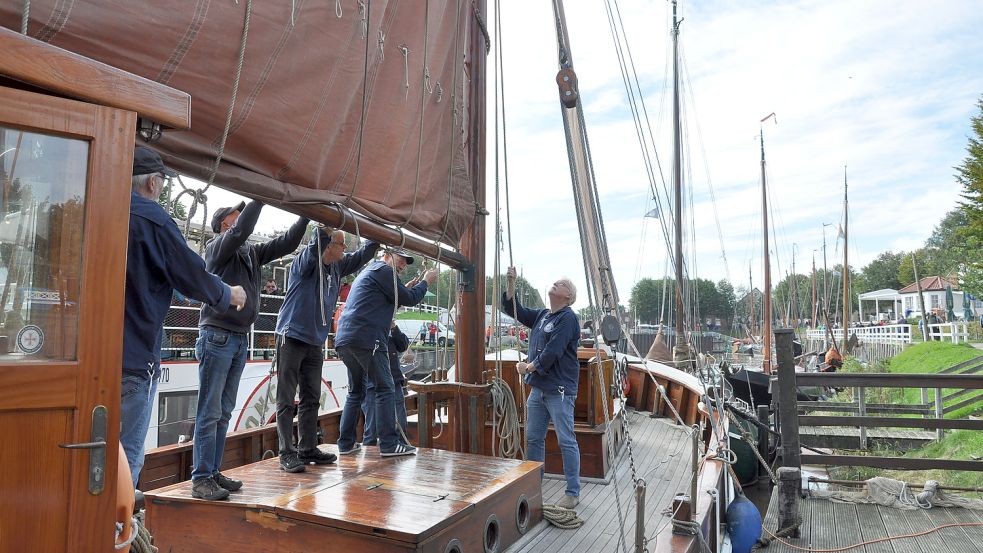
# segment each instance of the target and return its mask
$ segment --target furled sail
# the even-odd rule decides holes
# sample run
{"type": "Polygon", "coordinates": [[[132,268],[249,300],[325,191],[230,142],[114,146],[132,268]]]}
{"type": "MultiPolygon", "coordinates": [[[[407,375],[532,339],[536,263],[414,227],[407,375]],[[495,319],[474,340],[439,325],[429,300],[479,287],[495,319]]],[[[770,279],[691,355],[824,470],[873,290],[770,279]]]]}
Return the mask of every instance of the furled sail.
{"type": "Polygon", "coordinates": [[[179,172],[207,181],[214,169],[214,182],[219,186],[278,205],[338,203],[381,222],[405,228],[430,239],[455,243],[477,212],[469,154],[476,144],[472,108],[469,44],[482,29],[471,2],[372,0],[197,0],[193,1],[73,0],[34,0],[0,3],[0,25],[19,31],[24,8],[29,5],[29,36],[187,92],[192,96],[192,130],[168,132],[154,145],[179,172]],[[244,44],[242,64],[236,87],[240,47],[244,44]]]}

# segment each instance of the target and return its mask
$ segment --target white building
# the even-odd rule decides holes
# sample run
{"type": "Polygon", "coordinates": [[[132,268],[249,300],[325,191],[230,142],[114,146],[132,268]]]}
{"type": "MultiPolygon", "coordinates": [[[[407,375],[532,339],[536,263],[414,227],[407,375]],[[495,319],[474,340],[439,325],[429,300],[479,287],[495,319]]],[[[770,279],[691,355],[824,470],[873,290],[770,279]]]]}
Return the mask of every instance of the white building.
{"type": "MultiPolygon", "coordinates": [[[[953,311],[958,319],[963,319],[964,313],[963,302],[965,293],[959,288],[959,284],[953,279],[937,276],[923,277],[920,282],[926,309],[929,313],[934,312],[944,316],[946,309],[946,288],[951,286],[953,297],[953,311]]],[[[920,317],[922,314],[918,296],[917,284],[913,283],[897,291],[901,298],[903,313],[910,317],[920,317]]],[[[974,318],[983,314],[983,301],[969,295],[970,309],[974,318]]]]}

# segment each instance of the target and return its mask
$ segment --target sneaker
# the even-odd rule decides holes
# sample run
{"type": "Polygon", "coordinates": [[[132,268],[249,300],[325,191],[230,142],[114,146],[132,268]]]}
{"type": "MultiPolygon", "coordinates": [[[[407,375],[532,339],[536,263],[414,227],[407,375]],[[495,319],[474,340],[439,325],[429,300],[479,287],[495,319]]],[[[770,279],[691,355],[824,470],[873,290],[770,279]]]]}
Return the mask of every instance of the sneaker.
{"type": "Polygon", "coordinates": [[[229,495],[229,491],[219,486],[214,477],[206,477],[193,482],[192,491],[191,495],[195,498],[211,501],[215,501],[228,499],[229,495]]]}
{"type": "Polygon", "coordinates": [[[358,452],[362,449],[362,444],[356,441],[351,448],[347,450],[342,450],[339,446],[339,455],[350,455],[354,454],[358,452]]]}
{"type": "Polygon", "coordinates": [[[331,464],[336,462],[337,456],[331,453],[320,451],[322,450],[316,448],[314,449],[300,452],[299,456],[301,461],[305,463],[312,463],[320,465],[325,464],[331,464]]]}
{"type": "Polygon", "coordinates": [[[409,455],[415,455],[417,451],[415,447],[400,443],[399,442],[393,450],[388,452],[381,452],[381,457],[389,457],[409,455]]]}
{"type": "Polygon", "coordinates": [[[242,488],[243,482],[228,477],[219,472],[213,475],[213,477],[218,485],[222,488],[231,492],[239,491],[242,488]]]}
{"type": "Polygon", "coordinates": [[[566,509],[572,509],[579,505],[579,498],[575,496],[565,495],[561,500],[556,503],[558,507],[566,509]]]}
{"type": "Polygon", "coordinates": [[[280,455],[280,468],[286,472],[291,473],[297,473],[305,471],[304,463],[300,460],[297,452],[287,452],[280,455]]]}

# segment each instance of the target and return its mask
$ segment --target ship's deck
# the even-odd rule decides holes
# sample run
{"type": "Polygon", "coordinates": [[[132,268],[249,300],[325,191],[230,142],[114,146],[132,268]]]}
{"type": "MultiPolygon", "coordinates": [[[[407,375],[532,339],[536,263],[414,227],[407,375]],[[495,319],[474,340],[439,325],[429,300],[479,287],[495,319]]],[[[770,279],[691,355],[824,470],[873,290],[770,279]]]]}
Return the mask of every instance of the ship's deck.
{"type": "MultiPolygon", "coordinates": [[[[636,515],[634,488],[627,447],[623,447],[617,461],[610,483],[582,482],[581,501],[577,509],[579,515],[586,523],[577,530],[558,529],[544,521],[506,551],[510,553],[536,553],[582,551],[601,552],[621,551],[618,541],[622,528],[627,550],[633,550],[636,515]]],[[[692,441],[687,427],[677,425],[667,418],[650,418],[648,412],[633,412],[630,419],[630,428],[633,454],[637,475],[647,482],[645,534],[649,539],[649,550],[655,550],[655,540],[668,541],[671,537],[671,528],[667,511],[675,494],[689,491],[691,476],[692,441]]],[[[565,481],[561,478],[548,477],[543,484],[543,504],[557,503],[565,494],[565,481]]]]}
{"type": "MultiPolygon", "coordinates": [[[[983,512],[960,508],[934,508],[926,510],[902,510],[871,504],[859,504],[836,502],[826,499],[812,497],[800,501],[800,514],[802,521],[799,538],[784,538],[785,543],[774,540],[765,551],[772,553],[800,553],[803,549],[828,551],[892,536],[922,533],[940,526],[969,523],[976,526],[952,526],[916,537],[891,540],[845,549],[853,553],[983,553],[983,512]]],[[[772,532],[777,531],[778,515],[777,499],[779,491],[775,487],[764,524],[772,532]]]]}

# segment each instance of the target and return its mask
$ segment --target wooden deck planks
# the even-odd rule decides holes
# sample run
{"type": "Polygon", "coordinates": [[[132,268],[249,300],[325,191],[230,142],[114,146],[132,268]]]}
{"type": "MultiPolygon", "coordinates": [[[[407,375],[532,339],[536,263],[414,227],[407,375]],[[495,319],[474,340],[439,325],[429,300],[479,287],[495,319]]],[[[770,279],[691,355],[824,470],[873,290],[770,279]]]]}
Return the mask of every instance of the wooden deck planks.
{"type": "MultiPolygon", "coordinates": [[[[634,487],[626,452],[623,451],[617,462],[613,480],[608,484],[586,482],[582,484],[581,503],[578,512],[586,524],[578,530],[562,530],[545,523],[507,551],[518,552],[614,551],[619,549],[619,536],[622,526],[619,522],[615,488],[619,494],[626,544],[629,549],[633,548],[635,515],[634,487]]],[[[638,475],[645,478],[648,484],[646,534],[651,537],[660,526],[669,532],[668,518],[661,513],[671,502],[671,498],[680,491],[689,491],[690,436],[661,419],[648,418],[647,413],[633,413],[631,427],[634,456],[638,475]]],[[[543,503],[554,503],[564,496],[565,481],[551,478],[544,482],[543,503]]]]}
{"type": "MultiPolygon", "coordinates": [[[[870,504],[839,503],[823,499],[810,498],[802,501],[800,507],[803,518],[803,534],[801,539],[785,539],[795,546],[816,549],[832,549],[855,545],[885,537],[895,537],[927,531],[942,525],[957,523],[974,523],[983,521],[983,513],[959,508],[937,508],[926,510],[901,510],[870,504]]],[[[913,538],[900,538],[851,548],[850,552],[883,553],[940,553],[944,552],[983,553],[983,526],[950,527],[913,538]]],[[[769,530],[775,531],[777,524],[777,490],[774,490],[764,522],[769,530]]],[[[798,551],[775,540],[767,549],[773,553],[794,553],[798,551]]]]}

